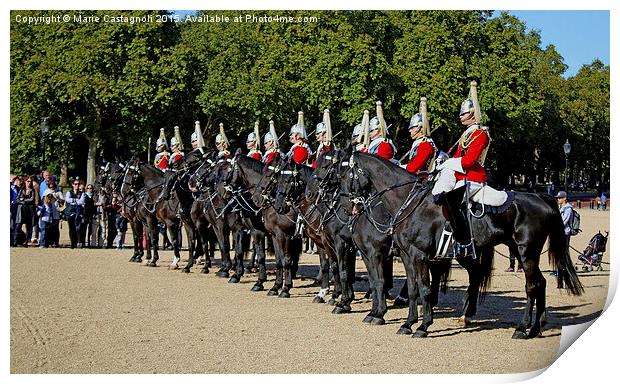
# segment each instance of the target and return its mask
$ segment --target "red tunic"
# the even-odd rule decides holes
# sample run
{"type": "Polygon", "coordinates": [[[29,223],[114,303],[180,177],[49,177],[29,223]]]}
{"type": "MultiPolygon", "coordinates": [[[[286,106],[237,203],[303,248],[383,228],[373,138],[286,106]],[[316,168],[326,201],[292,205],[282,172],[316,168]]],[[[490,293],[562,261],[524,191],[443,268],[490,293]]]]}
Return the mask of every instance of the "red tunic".
{"type": "Polygon", "coordinates": [[[253,150],[248,153],[248,156],[254,159],[261,161],[262,159],[261,153],[257,151],[253,150]]]}
{"type": "Polygon", "coordinates": [[[471,135],[470,143],[467,149],[463,149],[460,144],[454,157],[462,157],[461,164],[465,174],[455,172],[456,179],[459,180],[466,178],[471,181],[482,183],[486,183],[487,179],[485,171],[482,165],[478,161],[481,155],[490,143],[489,138],[485,131],[481,129],[476,129],[471,135]]]}
{"type": "Polygon", "coordinates": [[[299,145],[298,145],[293,148],[293,153],[292,160],[297,163],[300,164],[304,164],[308,160],[309,154],[308,150],[303,146],[299,145]]]}
{"type": "Polygon", "coordinates": [[[266,154],[265,164],[269,164],[273,162],[274,161],[278,161],[279,157],[280,157],[279,152],[274,150],[275,151],[270,152],[266,154]]]}
{"type": "Polygon", "coordinates": [[[386,159],[392,159],[394,156],[394,150],[392,146],[389,142],[383,141],[385,142],[380,143],[377,149],[376,157],[377,156],[386,159]]]}
{"type": "Polygon", "coordinates": [[[168,163],[169,157],[167,153],[167,152],[163,153],[158,153],[155,158],[154,161],[154,166],[160,169],[160,170],[164,170],[168,168],[168,163]]]}
{"type": "Polygon", "coordinates": [[[424,141],[419,144],[416,151],[415,156],[407,163],[406,170],[411,173],[417,173],[421,171],[427,171],[428,165],[428,161],[433,157],[434,153],[434,149],[430,142],[424,141]]]}
{"type": "Polygon", "coordinates": [[[169,165],[171,165],[183,159],[184,158],[184,154],[181,152],[174,152],[169,160],[169,165]]]}
{"type": "Polygon", "coordinates": [[[325,153],[329,150],[332,149],[330,148],[332,147],[321,144],[320,149],[321,150],[316,152],[318,152],[314,158],[312,162],[312,168],[316,168],[316,159],[321,155],[325,153]]]}

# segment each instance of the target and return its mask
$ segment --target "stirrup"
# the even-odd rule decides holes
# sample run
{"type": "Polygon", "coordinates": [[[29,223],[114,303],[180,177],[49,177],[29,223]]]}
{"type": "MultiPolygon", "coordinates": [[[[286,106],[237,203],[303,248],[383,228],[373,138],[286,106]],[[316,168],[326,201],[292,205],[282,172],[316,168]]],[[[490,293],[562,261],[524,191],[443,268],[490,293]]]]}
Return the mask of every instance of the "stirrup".
{"type": "Polygon", "coordinates": [[[455,243],[454,248],[454,257],[458,258],[462,258],[470,256],[475,260],[477,257],[475,250],[473,239],[472,241],[471,239],[469,243],[464,245],[457,242],[455,243]]]}

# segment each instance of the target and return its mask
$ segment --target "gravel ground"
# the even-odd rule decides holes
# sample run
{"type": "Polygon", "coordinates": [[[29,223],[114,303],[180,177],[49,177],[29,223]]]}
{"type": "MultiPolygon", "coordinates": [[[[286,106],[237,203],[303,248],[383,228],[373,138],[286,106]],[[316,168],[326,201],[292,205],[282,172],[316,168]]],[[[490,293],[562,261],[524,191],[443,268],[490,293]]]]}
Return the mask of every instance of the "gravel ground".
{"type": "MultiPolygon", "coordinates": [[[[198,273],[198,268],[188,275],[166,268],[172,257],[172,251],[161,252],[160,267],[152,268],[128,262],[131,250],[40,249],[32,248],[11,248],[11,301],[10,305],[11,343],[10,373],[515,373],[541,369],[552,363],[558,350],[562,325],[577,324],[597,318],[605,302],[609,281],[608,264],[602,272],[579,273],[587,293],[577,298],[555,288],[555,278],[547,276],[550,269],[546,255],[542,256],[541,266],[547,279],[547,302],[550,318],[542,337],[531,340],[512,340],[511,336],[525,306],[524,277],[521,273],[507,273],[508,260],[496,253],[494,275],[486,302],[481,304],[473,325],[464,329],[457,321],[466,280],[466,273],[454,262],[448,293],[440,296],[435,321],[426,340],[395,334],[407,315],[407,309],[393,309],[389,300],[385,326],[373,326],[361,323],[372,302],[363,298],[366,286],[362,261],[357,262],[359,281],[355,285],[356,295],[351,314],[332,315],[330,306],[310,302],[318,289],[311,278],[319,271],[317,255],[303,255],[300,265],[301,278],[296,280],[289,300],[250,291],[256,275],[245,275],[240,284],[228,284],[226,279],[198,273]]],[[[596,230],[609,230],[609,213],[582,209],[581,214],[584,232],[572,240],[572,245],[581,252],[596,230]]],[[[401,263],[395,263],[397,290],[403,282],[404,270],[401,263]]],[[[506,255],[508,250],[499,246],[498,251],[506,255]]],[[[274,280],[271,273],[266,288],[274,280]]]]}

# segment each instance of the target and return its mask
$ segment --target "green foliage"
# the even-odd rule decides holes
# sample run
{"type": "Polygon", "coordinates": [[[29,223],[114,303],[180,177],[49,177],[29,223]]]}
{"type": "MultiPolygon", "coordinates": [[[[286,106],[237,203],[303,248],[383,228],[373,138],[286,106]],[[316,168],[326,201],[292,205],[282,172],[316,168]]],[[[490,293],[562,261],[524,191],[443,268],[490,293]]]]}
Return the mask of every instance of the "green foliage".
{"type": "MultiPolygon", "coordinates": [[[[281,134],[297,121],[297,111],[304,110],[309,133],[321,119],[323,108],[330,108],[334,132],[343,131],[338,139],[342,144],[367,108],[374,116],[375,100],[382,100],[388,124],[392,124],[401,155],[410,144],[405,127],[412,114],[418,111],[420,97],[426,96],[434,139],[445,151],[457,140],[463,129],[456,116],[460,104],[467,96],[470,80],[477,79],[484,123],[489,126],[493,140],[486,165],[491,169],[496,184],[509,185],[513,174],[560,181],[564,167],[562,145],[567,138],[574,144],[571,159],[573,178],[586,177],[592,183],[609,173],[609,68],[597,61],[583,68],[574,78],[564,79],[565,64],[553,45],[542,49],[538,32],[527,32],[524,22],[505,13],[492,17],[491,11],[222,11],[198,12],[198,16],[217,14],[230,17],[230,22],[128,23],[59,23],[35,26],[11,22],[11,167],[17,171],[38,165],[39,158],[29,154],[41,152],[38,129],[42,117],[48,117],[50,128],[48,158],[57,165],[62,155],[79,163],[84,160],[82,144],[95,141],[98,147],[126,155],[130,149],[145,155],[148,137],[156,138],[159,128],[180,125],[183,137],[189,137],[195,120],[200,120],[210,144],[222,121],[233,144],[240,147],[257,119],[263,134],[272,118],[281,134]],[[266,16],[315,17],[311,22],[246,22],[242,15],[259,13],[266,16]],[[243,22],[234,21],[241,15],[243,22]]],[[[95,11],[88,14],[142,16],[156,12],[95,11]]],[[[19,11],[24,15],[46,15],[39,11],[19,11]]]]}

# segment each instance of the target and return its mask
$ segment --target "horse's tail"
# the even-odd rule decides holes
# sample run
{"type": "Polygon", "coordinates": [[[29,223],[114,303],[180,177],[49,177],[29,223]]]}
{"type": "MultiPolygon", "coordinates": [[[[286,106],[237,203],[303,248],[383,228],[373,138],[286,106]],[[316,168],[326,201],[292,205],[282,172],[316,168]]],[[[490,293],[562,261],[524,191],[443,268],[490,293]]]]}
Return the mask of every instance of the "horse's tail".
{"type": "Polygon", "coordinates": [[[486,295],[491,284],[492,272],[493,268],[494,252],[494,247],[486,247],[482,249],[480,256],[480,271],[479,294],[479,299],[481,303],[485,301],[486,295]]]}
{"type": "Polygon", "coordinates": [[[584,289],[579,279],[576,271],[572,262],[568,251],[567,240],[564,230],[564,225],[556,202],[550,195],[540,195],[553,210],[549,236],[549,261],[553,267],[558,271],[557,280],[557,287],[565,289],[574,295],[581,295],[584,289]]]}

